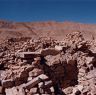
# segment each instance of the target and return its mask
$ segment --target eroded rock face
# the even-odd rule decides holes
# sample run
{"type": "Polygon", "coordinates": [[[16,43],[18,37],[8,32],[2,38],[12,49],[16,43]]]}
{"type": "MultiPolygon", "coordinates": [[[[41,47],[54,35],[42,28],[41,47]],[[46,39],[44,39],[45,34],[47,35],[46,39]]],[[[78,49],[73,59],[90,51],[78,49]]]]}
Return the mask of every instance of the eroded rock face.
{"type": "Polygon", "coordinates": [[[53,40],[53,39],[42,38],[35,40],[29,38],[15,39],[11,39],[7,41],[4,42],[0,48],[1,49],[0,56],[0,94],[13,95],[40,95],[42,94],[47,95],[64,95],[62,94],[69,95],[95,95],[96,93],[95,89],[96,89],[95,84],[96,86],[96,73],[95,75],[96,69],[96,56],[95,49],[96,41],[91,41],[85,40],[80,32],[74,32],[74,33],[66,35],[65,39],[62,41],[53,40]]]}

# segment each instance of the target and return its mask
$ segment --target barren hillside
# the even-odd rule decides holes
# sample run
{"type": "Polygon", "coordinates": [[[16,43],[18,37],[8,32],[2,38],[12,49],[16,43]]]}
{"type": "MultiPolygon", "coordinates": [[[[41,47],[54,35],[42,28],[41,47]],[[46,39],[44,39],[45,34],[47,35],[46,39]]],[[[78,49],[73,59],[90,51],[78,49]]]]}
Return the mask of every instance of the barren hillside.
{"type": "Polygon", "coordinates": [[[95,40],[96,35],[95,31],[96,29],[96,25],[83,24],[70,22],[66,22],[62,23],[58,22],[40,22],[30,23],[32,22],[21,23],[2,21],[0,21],[0,41],[1,39],[0,48],[0,95],[96,95],[96,38],[95,40]]]}
{"type": "Polygon", "coordinates": [[[16,22],[2,21],[1,19],[0,24],[0,40],[3,40],[7,38],[14,37],[35,37],[33,38],[40,37],[53,37],[60,40],[64,39],[65,35],[67,34],[76,31],[74,32],[79,31],[81,32],[85,35],[83,36],[89,39],[89,38],[91,39],[96,36],[96,25],[89,24],[85,24],[70,22],[57,22],[53,21],[45,22],[16,22]]]}

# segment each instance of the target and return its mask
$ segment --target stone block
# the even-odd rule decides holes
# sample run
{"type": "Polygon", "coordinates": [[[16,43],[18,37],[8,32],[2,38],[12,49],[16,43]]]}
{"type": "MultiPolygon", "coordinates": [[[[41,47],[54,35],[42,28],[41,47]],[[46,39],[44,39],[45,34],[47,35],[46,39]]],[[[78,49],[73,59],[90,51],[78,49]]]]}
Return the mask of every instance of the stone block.
{"type": "Polygon", "coordinates": [[[28,77],[27,81],[31,81],[33,78],[32,77],[28,77]]]}
{"type": "Polygon", "coordinates": [[[63,50],[63,46],[60,46],[56,45],[55,48],[57,50],[62,51],[63,50]]]}
{"type": "Polygon", "coordinates": [[[26,58],[24,59],[28,58],[28,59],[40,56],[40,53],[38,52],[19,52],[17,56],[21,58],[26,58]]]}
{"type": "Polygon", "coordinates": [[[52,93],[54,93],[55,92],[54,87],[50,87],[51,94],[52,93]]]}
{"type": "Polygon", "coordinates": [[[12,87],[14,88],[5,89],[5,91],[6,95],[25,95],[25,92],[23,88],[22,88],[12,87]]]}
{"type": "Polygon", "coordinates": [[[37,92],[37,88],[31,88],[30,90],[30,94],[36,94],[37,92]]]}
{"type": "Polygon", "coordinates": [[[30,89],[36,85],[42,81],[40,80],[45,80],[49,78],[45,75],[43,74],[42,74],[37,77],[33,79],[27,83],[22,87],[29,89],[30,89]]]}
{"type": "Polygon", "coordinates": [[[47,49],[43,49],[40,51],[42,56],[53,55],[54,56],[60,53],[60,51],[53,48],[45,48],[47,49]]]}

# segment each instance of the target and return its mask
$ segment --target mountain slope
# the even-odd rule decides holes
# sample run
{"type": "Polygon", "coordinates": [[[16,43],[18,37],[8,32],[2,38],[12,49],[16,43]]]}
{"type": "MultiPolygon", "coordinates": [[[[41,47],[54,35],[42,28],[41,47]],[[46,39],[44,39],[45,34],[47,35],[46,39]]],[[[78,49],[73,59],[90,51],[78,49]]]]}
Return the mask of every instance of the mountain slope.
{"type": "Polygon", "coordinates": [[[70,22],[57,22],[53,21],[45,22],[13,22],[5,21],[1,20],[0,23],[0,40],[2,40],[12,37],[35,37],[33,38],[42,37],[53,37],[60,40],[64,39],[64,36],[69,33],[77,31],[83,32],[81,33],[83,34],[85,38],[90,39],[95,38],[96,36],[96,25],[90,24],[85,24],[70,22]]]}

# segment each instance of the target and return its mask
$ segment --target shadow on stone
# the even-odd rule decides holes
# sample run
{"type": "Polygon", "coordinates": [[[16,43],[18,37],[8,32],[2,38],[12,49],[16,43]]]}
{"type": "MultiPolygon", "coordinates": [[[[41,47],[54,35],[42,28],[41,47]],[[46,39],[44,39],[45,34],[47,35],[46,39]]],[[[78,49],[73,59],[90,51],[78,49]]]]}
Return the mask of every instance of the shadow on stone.
{"type": "Polygon", "coordinates": [[[69,60],[67,64],[67,62],[61,62],[57,64],[51,65],[53,66],[48,66],[46,63],[47,59],[46,61],[43,56],[41,59],[41,64],[43,65],[43,69],[46,75],[49,76],[49,77],[53,82],[56,95],[65,95],[62,91],[61,89],[64,88],[71,86],[74,86],[78,84],[78,74],[77,61],[75,60],[69,60]]]}

